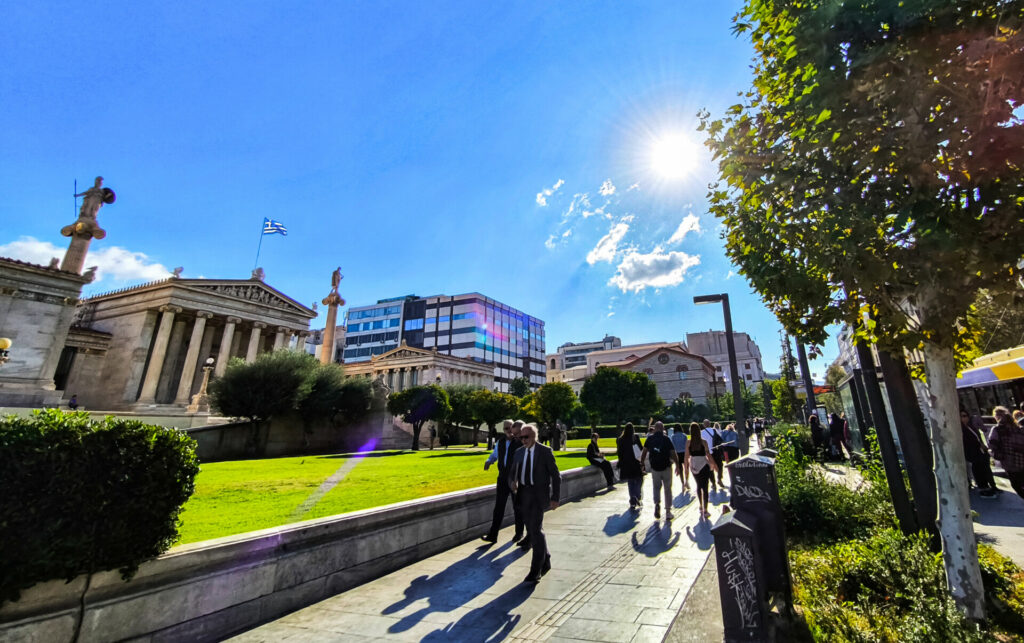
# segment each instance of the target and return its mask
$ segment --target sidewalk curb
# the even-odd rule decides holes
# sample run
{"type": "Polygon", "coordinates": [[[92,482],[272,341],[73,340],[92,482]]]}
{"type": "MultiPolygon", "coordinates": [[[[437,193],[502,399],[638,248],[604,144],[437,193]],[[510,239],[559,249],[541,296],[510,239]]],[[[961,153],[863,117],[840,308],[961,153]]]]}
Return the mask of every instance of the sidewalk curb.
{"type": "Polygon", "coordinates": [[[713,546],[705,563],[663,639],[664,643],[706,643],[710,641],[722,641],[724,637],[724,626],[722,618],[716,559],[713,546]]]}

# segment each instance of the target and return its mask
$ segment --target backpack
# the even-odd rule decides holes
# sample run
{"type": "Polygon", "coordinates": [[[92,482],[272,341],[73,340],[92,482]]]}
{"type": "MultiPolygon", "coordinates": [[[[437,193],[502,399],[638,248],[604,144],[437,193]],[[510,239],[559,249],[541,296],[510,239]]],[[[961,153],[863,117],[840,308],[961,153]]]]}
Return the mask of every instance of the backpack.
{"type": "Polygon", "coordinates": [[[647,445],[651,468],[657,471],[662,471],[669,467],[671,462],[670,450],[675,451],[670,439],[662,434],[659,436],[653,436],[648,439],[647,445]]]}
{"type": "Polygon", "coordinates": [[[717,430],[713,430],[712,442],[712,446],[713,450],[718,450],[723,443],[721,432],[717,430]]]}

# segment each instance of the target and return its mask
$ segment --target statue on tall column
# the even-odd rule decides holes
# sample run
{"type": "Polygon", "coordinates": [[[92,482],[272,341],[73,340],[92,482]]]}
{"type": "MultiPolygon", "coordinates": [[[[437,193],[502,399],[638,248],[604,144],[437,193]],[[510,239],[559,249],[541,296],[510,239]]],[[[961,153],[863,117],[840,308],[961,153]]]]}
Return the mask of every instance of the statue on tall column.
{"type": "Polygon", "coordinates": [[[340,271],[340,265],[332,274],[332,292],[337,292],[340,284],[340,281],[344,278],[340,271]]]}
{"type": "Polygon", "coordinates": [[[345,300],[338,294],[338,288],[342,277],[339,266],[332,274],[332,287],[330,293],[322,300],[322,304],[328,307],[327,312],[326,324],[324,332],[320,358],[321,364],[326,364],[333,361],[334,341],[338,306],[345,306],[345,300]]]}
{"type": "Polygon", "coordinates": [[[97,214],[102,205],[114,203],[116,196],[114,191],[102,186],[103,177],[96,177],[94,186],[74,196],[83,198],[78,218],[73,224],[61,228],[61,234],[72,239],[59,269],[80,274],[88,251],[88,247],[92,239],[104,239],[107,233],[98,225],[97,214]]]}

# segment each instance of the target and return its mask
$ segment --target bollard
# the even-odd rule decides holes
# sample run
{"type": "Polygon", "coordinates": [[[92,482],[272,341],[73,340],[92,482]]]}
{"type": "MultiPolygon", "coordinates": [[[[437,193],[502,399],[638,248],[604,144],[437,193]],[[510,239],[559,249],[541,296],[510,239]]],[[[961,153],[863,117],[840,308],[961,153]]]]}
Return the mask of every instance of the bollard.
{"type": "Polygon", "coordinates": [[[774,459],[760,455],[749,455],[728,464],[731,489],[731,505],[734,510],[744,510],[756,515],[759,521],[759,542],[763,556],[766,590],[778,594],[787,608],[792,605],[792,590],[785,537],[784,522],[775,474],[774,459]]]}
{"type": "Polygon", "coordinates": [[[722,515],[711,530],[713,535],[724,629],[724,641],[770,641],[768,608],[765,598],[764,575],[761,551],[757,534],[759,527],[759,518],[751,512],[740,510],[722,515]]]}

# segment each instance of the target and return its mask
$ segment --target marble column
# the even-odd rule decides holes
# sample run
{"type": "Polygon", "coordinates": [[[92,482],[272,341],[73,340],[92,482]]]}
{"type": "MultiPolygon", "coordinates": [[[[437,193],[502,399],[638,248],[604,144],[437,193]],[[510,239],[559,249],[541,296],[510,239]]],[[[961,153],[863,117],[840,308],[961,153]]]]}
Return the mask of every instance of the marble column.
{"type": "Polygon", "coordinates": [[[230,358],[230,352],[236,324],[240,322],[240,318],[234,317],[227,317],[222,336],[219,350],[214,372],[214,376],[222,376],[225,371],[228,362],[230,358]]]}
{"type": "Polygon", "coordinates": [[[258,352],[261,336],[261,330],[267,326],[265,323],[259,322],[254,322],[250,335],[246,357],[246,362],[251,363],[256,359],[258,352]]]}
{"type": "MultiPolygon", "coordinates": [[[[306,341],[310,333],[306,331],[300,331],[297,335],[296,346],[295,344],[294,351],[302,353],[306,352],[306,341]]],[[[333,358],[333,350],[332,352],[332,360],[333,358]]]]}
{"type": "Polygon", "coordinates": [[[192,385],[200,356],[200,350],[207,319],[213,316],[210,312],[198,311],[189,342],[175,399],[173,404],[184,405],[189,404],[192,385]]]}
{"type": "Polygon", "coordinates": [[[148,365],[144,375],[143,384],[138,401],[141,404],[155,404],[155,397],[167,350],[175,314],[183,310],[178,307],[165,305],[159,308],[161,315],[160,322],[148,365]]]}
{"type": "Polygon", "coordinates": [[[279,326],[276,333],[273,348],[273,350],[278,350],[284,345],[285,335],[289,329],[279,326]]]}
{"type": "Polygon", "coordinates": [[[183,352],[184,336],[186,325],[185,319],[177,318],[174,323],[168,345],[165,361],[158,384],[156,396],[157,403],[167,403],[172,401],[176,391],[176,384],[172,379],[176,374],[179,364],[178,360],[183,352]]]}

